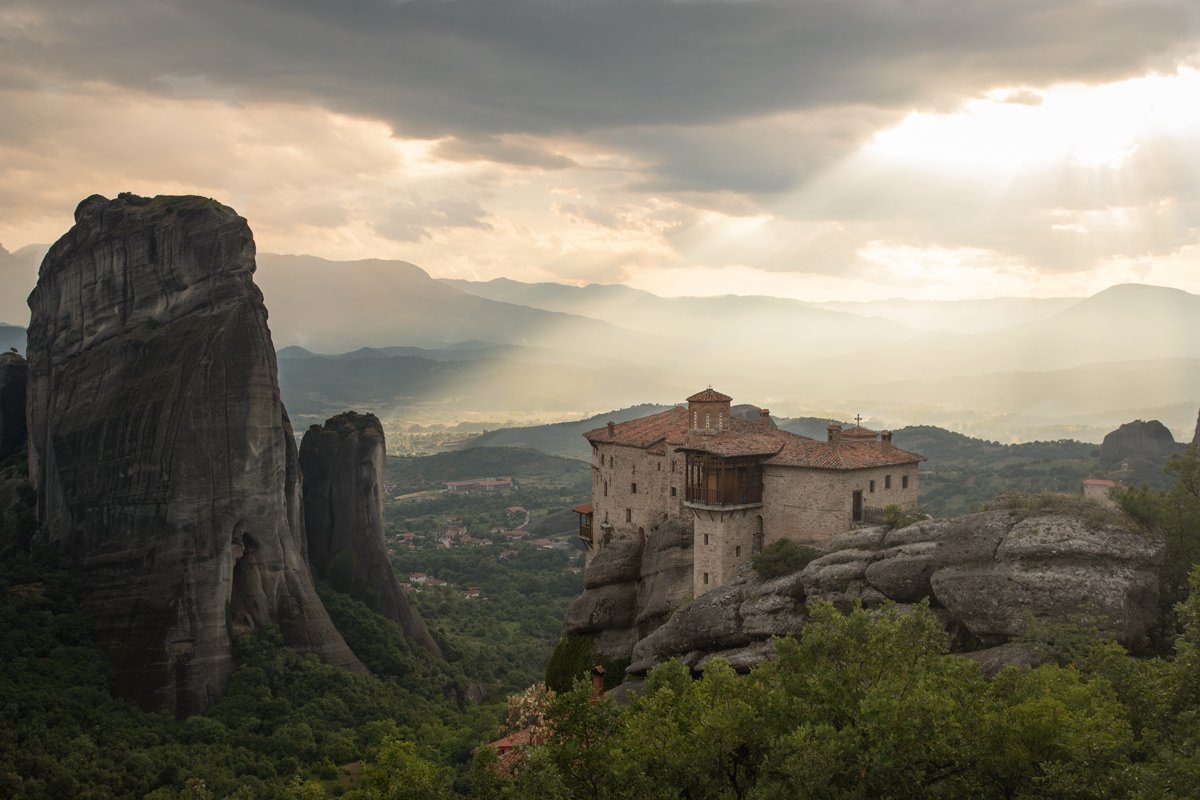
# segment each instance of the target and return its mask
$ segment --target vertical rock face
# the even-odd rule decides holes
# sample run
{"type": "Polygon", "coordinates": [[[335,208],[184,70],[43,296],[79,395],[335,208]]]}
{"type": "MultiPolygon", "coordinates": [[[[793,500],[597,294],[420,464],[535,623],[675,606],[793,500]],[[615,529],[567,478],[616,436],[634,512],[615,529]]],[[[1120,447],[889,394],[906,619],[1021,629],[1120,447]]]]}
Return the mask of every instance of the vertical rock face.
{"type": "Polygon", "coordinates": [[[286,644],[314,652],[330,663],[362,670],[317,598],[304,552],[297,451],[277,387],[275,358],[261,294],[253,282],[255,246],[249,227],[233,210],[205,198],[121,196],[113,201],[94,195],[79,204],[74,227],[48,251],[29,301],[29,467],[38,495],[38,518],[48,539],[61,545],[86,589],[85,602],[96,620],[98,641],[113,661],[115,692],[182,716],[202,709],[222,693],[232,669],[231,636],[270,623],[279,625],[286,644]]]}
{"type": "Polygon", "coordinates": [[[562,631],[564,635],[582,635],[591,637],[595,654],[609,659],[628,659],[634,644],[664,623],[676,610],[690,602],[693,588],[692,527],[678,519],[671,519],[656,527],[645,537],[620,537],[613,540],[598,552],[589,564],[584,576],[584,591],[567,610],[562,631]]]}
{"type": "Polygon", "coordinates": [[[1200,444],[1200,413],[1198,413],[1197,423],[1192,441],[1192,444],[1200,444]]]}
{"type": "Polygon", "coordinates": [[[19,355],[11,352],[0,354],[0,460],[5,459],[25,446],[26,434],[26,414],[25,409],[27,378],[27,362],[19,355]]]}
{"type": "Polygon", "coordinates": [[[390,565],[383,537],[383,476],[386,453],[384,432],[378,419],[372,414],[349,412],[328,419],[324,426],[311,425],[300,446],[304,510],[309,559],[315,573],[325,579],[340,571],[351,592],[367,602],[379,613],[399,623],[407,636],[423,648],[441,657],[441,652],[417,611],[409,604],[390,565]]]}

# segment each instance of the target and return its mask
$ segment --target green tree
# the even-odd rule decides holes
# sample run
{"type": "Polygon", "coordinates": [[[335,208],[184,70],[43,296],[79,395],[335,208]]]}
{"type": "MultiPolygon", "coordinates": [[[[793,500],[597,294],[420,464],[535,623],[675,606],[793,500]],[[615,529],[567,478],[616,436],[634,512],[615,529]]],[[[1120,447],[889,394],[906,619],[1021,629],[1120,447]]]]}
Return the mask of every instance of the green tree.
{"type": "Polygon", "coordinates": [[[451,796],[451,774],[447,769],[437,766],[418,755],[416,745],[397,736],[389,736],[382,743],[375,758],[363,767],[363,785],[348,792],[343,796],[349,800],[448,800],[451,796]]]}

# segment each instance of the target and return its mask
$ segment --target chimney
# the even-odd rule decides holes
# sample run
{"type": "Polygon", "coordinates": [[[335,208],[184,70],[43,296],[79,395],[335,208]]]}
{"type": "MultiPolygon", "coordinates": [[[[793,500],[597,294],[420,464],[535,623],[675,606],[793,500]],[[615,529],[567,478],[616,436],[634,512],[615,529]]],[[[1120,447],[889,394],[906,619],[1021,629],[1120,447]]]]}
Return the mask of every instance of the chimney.
{"type": "Polygon", "coordinates": [[[592,698],[598,698],[604,694],[605,675],[605,668],[600,664],[596,664],[591,672],[592,694],[592,698]]]}
{"type": "Polygon", "coordinates": [[[770,413],[769,409],[764,408],[760,410],[760,425],[764,428],[770,428],[770,413]]]}
{"type": "Polygon", "coordinates": [[[888,453],[892,450],[892,435],[891,431],[885,430],[882,431],[880,436],[881,452],[888,453]]]}
{"type": "Polygon", "coordinates": [[[842,426],[837,423],[831,423],[827,426],[828,438],[829,442],[837,443],[841,441],[842,426]]]}
{"type": "Polygon", "coordinates": [[[607,424],[608,435],[610,439],[615,438],[615,426],[614,422],[610,421],[607,424]]]}

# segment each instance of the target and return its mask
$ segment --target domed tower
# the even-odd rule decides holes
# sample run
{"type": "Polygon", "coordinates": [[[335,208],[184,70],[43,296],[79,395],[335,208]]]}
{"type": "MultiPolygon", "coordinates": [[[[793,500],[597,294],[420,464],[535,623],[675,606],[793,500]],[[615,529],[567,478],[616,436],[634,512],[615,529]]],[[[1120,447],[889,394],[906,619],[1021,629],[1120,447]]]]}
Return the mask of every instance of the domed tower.
{"type": "Polygon", "coordinates": [[[710,387],[687,398],[689,419],[689,430],[693,432],[717,434],[730,429],[730,410],[732,398],[710,387]]]}

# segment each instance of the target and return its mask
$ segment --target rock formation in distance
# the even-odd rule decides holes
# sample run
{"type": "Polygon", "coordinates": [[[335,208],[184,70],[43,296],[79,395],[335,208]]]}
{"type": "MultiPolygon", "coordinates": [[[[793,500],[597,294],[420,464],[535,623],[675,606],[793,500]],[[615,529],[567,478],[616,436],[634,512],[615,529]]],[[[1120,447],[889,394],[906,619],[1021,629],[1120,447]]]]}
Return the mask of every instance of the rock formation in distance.
{"type": "Polygon", "coordinates": [[[309,560],[316,576],[329,579],[332,566],[339,560],[351,593],[370,604],[378,613],[399,623],[406,635],[419,646],[440,657],[442,653],[416,610],[408,601],[390,564],[383,536],[383,482],[386,447],[383,427],[375,415],[348,412],[329,418],[324,425],[312,425],[301,442],[299,454],[303,483],[304,516],[309,560]]]}
{"type": "Polygon", "coordinates": [[[1200,444],[1200,414],[1199,412],[1193,438],[1192,440],[1192,444],[1200,444]]]}
{"type": "Polygon", "coordinates": [[[1157,420],[1144,421],[1138,420],[1122,425],[1105,436],[1100,447],[1100,464],[1107,470],[1116,470],[1123,464],[1128,464],[1131,480],[1152,483],[1160,476],[1163,465],[1179,448],[1168,428],[1157,420]]]}
{"type": "Polygon", "coordinates": [[[294,437],[279,396],[275,356],[261,294],[253,282],[255,245],[247,222],[228,207],[202,197],[141,197],[125,194],[112,201],[94,194],[77,207],[74,226],[48,251],[29,301],[29,468],[38,496],[38,518],[47,539],[61,545],[84,588],[83,602],[95,620],[98,641],[114,667],[114,691],[152,709],[167,709],[180,716],[203,709],[222,693],[233,668],[232,635],[269,624],[278,624],[287,645],[314,652],[330,663],[362,671],[317,597],[305,555],[298,461],[294,437]]]}
{"type": "Polygon", "coordinates": [[[25,445],[26,437],[26,413],[25,408],[27,385],[27,361],[15,352],[0,353],[0,462],[22,449],[25,445]]]}

